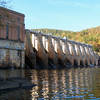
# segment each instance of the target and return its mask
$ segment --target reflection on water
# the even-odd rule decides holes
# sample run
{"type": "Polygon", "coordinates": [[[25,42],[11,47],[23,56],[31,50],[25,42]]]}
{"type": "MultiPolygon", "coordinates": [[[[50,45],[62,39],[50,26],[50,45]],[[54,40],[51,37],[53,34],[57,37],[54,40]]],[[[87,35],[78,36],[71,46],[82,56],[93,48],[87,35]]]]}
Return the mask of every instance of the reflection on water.
{"type": "Polygon", "coordinates": [[[5,78],[6,78],[12,75],[13,78],[13,74],[15,76],[25,77],[31,80],[33,84],[34,83],[38,85],[30,90],[25,90],[19,89],[21,90],[12,91],[1,93],[0,94],[0,100],[100,100],[100,68],[78,68],[76,69],[72,68],[72,69],[54,70],[21,70],[23,71],[18,70],[10,71],[6,71],[6,73],[4,73],[1,69],[0,73],[0,77],[2,77],[6,76],[5,78]],[[2,74],[9,74],[7,75],[8,76],[2,74]],[[12,74],[10,73],[14,73],[12,74]]]}

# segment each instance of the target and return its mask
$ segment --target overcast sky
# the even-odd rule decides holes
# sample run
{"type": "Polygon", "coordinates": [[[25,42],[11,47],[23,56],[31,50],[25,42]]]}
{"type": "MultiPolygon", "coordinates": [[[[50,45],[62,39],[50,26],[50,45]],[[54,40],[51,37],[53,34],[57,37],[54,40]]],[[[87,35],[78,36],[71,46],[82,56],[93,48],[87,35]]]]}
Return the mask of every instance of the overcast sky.
{"type": "Polygon", "coordinates": [[[43,28],[60,29],[65,30],[78,31],[89,28],[99,26],[100,24],[100,0],[12,0],[12,3],[10,4],[13,10],[15,10],[24,14],[25,14],[25,27],[30,29],[43,28]]]}

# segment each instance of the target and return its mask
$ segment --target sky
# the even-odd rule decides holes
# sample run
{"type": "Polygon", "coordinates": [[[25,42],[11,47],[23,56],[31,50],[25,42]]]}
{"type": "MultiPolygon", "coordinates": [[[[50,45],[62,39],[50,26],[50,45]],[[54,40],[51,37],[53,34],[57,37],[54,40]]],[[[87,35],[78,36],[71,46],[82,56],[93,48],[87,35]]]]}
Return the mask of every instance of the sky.
{"type": "Polygon", "coordinates": [[[30,29],[38,29],[43,28],[58,29],[65,30],[78,31],[89,28],[93,27],[100,26],[100,0],[11,0],[11,3],[9,3],[9,6],[11,6],[11,9],[19,12],[25,14],[25,28],[30,29]]]}

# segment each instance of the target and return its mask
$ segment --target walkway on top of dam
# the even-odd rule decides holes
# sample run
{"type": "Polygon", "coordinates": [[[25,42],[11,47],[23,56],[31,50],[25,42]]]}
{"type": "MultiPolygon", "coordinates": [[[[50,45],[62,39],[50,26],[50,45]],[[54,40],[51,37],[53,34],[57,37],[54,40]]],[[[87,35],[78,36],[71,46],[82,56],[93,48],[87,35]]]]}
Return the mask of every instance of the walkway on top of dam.
{"type": "Polygon", "coordinates": [[[31,63],[34,67],[32,68],[37,68],[36,64],[40,64],[40,65],[45,67],[43,68],[49,68],[50,66],[53,67],[58,68],[59,66],[59,64],[63,66],[61,67],[67,67],[65,66],[70,65],[75,66],[73,65],[81,66],[98,65],[98,61],[99,57],[93,50],[92,45],[90,45],[83,43],[78,42],[70,40],[66,38],[64,38],[53,36],[49,34],[45,34],[41,32],[32,31],[30,30],[26,30],[26,39],[25,43],[26,47],[26,58],[27,56],[29,60],[30,58],[30,62],[27,63],[31,63]]]}

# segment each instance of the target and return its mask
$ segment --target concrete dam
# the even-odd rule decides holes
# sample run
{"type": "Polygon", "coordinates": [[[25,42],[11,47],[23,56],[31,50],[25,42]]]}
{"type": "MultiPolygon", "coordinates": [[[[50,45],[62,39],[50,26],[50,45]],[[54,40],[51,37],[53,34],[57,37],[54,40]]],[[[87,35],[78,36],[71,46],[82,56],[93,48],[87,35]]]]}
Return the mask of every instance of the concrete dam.
{"type": "Polygon", "coordinates": [[[70,40],[66,38],[64,38],[53,36],[48,34],[48,35],[41,32],[32,31],[28,30],[26,30],[25,48],[25,55],[26,59],[25,61],[28,66],[32,68],[47,68],[45,69],[52,68],[58,68],[65,67],[63,68],[74,66],[87,66],[94,65],[92,66],[98,65],[98,61],[99,57],[93,50],[92,45],[90,45],[83,43],[78,42],[70,40]]]}

